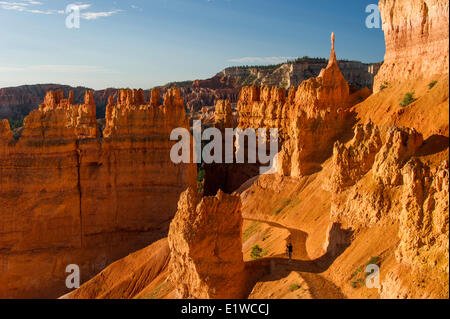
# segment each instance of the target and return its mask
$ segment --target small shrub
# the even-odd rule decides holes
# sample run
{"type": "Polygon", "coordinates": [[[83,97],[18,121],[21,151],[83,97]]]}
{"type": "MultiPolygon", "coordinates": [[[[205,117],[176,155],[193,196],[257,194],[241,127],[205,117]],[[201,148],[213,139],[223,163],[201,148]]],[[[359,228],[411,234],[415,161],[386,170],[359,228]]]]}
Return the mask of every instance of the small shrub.
{"type": "Polygon", "coordinates": [[[379,256],[374,256],[376,257],[371,257],[371,258],[367,264],[366,263],[366,268],[369,265],[377,265],[379,266],[381,259],[379,256]]]}
{"type": "Polygon", "coordinates": [[[23,127],[24,123],[23,124],[23,119],[17,119],[11,120],[10,118],[9,122],[11,130],[15,130],[15,129],[23,127]]]}
{"type": "Polygon", "coordinates": [[[378,256],[373,256],[375,257],[371,257],[364,267],[362,266],[357,269],[352,275],[350,279],[350,283],[352,287],[352,288],[357,289],[362,287],[365,286],[366,278],[371,274],[365,272],[367,266],[371,265],[375,265],[380,266],[381,260],[382,259],[378,256]]]}
{"type": "Polygon", "coordinates": [[[250,257],[254,260],[255,260],[259,259],[263,257],[263,249],[258,246],[259,245],[255,245],[252,249],[250,257]]]}
{"type": "Polygon", "coordinates": [[[301,288],[301,286],[297,284],[291,284],[290,287],[290,291],[293,292],[301,288]]]}
{"type": "Polygon", "coordinates": [[[205,169],[203,167],[199,166],[198,171],[197,177],[197,181],[198,193],[202,194],[204,190],[205,173],[205,169]]]}
{"type": "Polygon", "coordinates": [[[389,84],[386,80],[380,87],[380,91],[382,91],[387,88],[388,88],[389,84]]]}
{"type": "Polygon", "coordinates": [[[409,105],[415,101],[417,100],[414,97],[415,92],[407,92],[404,97],[401,103],[400,104],[401,107],[405,107],[409,105]]]}
{"type": "Polygon", "coordinates": [[[356,277],[358,274],[362,272],[362,268],[358,268],[352,275],[352,278],[356,277]]]}
{"type": "Polygon", "coordinates": [[[429,88],[430,90],[439,82],[437,80],[433,81],[429,84],[429,88]]]}

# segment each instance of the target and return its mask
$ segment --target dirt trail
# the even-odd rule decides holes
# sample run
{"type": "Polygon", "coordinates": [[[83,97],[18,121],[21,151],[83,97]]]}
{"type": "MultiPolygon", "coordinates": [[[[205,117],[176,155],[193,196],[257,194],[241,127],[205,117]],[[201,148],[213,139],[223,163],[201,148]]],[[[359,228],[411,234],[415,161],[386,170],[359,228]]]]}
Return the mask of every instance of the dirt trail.
{"type": "MultiPolygon", "coordinates": [[[[310,259],[307,252],[306,247],[306,241],[308,237],[308,234],[300,230],[286,227],[280,224],[274,222],[262,220],[247,218],[243,218],[248,221],[260,222],[271,226],[271,227],[288,230],[290,233],[290,237],[286,240],[292,244],[294,248],[293,253],[293,260],[308,260],[310,259]]],[[[287,255],[283,256],[287,258],[287,255]]]]}
{"type": "MultiPolygon", "coordinates": [[[[327,254],[315,260],[311,260],[307,254],[306,245],[308,234],[298,229],[289,228],[277,223],[259,219],[245,218],[245,220],[264,223],[276,228],[289,230],[290,234],[288,241],[291,242],[294,248],[292,261],[289,261],[287,254],[264,258],[254,261],[246,262],[246,266],[249,271],[257,273],[256,269],[265,268],[268,274],[258,280],[260,282],[267,282],[280,281],[288,276],[295,271],[307,284],[309,288],[309,292],[312,297],[318,299],[341,299],[345,297],[338,287],[320,275],[328,269],[334,259],[327,254]]],[[[259,293],[254,291],[252,294],[259,293]]]]}

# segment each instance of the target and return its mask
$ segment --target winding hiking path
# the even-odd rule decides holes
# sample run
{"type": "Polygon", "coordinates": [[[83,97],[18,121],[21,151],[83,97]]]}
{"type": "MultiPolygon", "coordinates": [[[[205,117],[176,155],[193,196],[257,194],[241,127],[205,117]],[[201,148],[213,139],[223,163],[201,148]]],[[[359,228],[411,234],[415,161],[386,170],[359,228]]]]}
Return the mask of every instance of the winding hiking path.
{"type": "MultiPolygon", "coordinates": [[[[308,234],[298,229],[290,228],[284,226],[275,222],[268,221],[248,218],[244,218],[244,220],[263,223],[275,228],[284,229],[288,230],[290,234],[289,238],[286,241],[291,242],[294,248],[293,255],[293,260],[309,260],[310,258],[308,255],[306,248],[306,241],[308,237],[308,234]]],[[[288,257],[283,255],[279,257],[288,257]]]]}
{"type": "Polygon", "coordinates": [[[288,256],[284,254],[272,257],[263,258],[258,260],[246,262],[246,266],[249,271],[255,273],[255,277],[258,272],[257,268],[264,268],[267,274],[257,280],[260,282],[268,282],[279,281],[287,277],[291,272],[297,272],[300,276],[308,285],[310,295],[316,299],[341,299],[345,298],[340,289],[335,285],[320,274],[327,270],[334,260],[328,253],[316,260],[311,260],[308,255],[306,248],[306,242],[308,234],[298,229],[289,228],[275,222],[258,219],[248,218],[244,218],[244,220],[263,223],[275,228],[284,229],[288,230],[290,234],[288,241],[292,243],[294,248],[293,255],[293,260],[289,261],[288,256]]]}

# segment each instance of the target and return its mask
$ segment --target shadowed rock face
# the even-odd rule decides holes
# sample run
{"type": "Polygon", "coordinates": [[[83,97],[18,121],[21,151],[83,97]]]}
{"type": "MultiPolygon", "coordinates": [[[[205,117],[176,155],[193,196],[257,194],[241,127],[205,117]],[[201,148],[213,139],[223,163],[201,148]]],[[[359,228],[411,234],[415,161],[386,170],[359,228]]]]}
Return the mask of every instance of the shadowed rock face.
{"type": "Polygon", "coordinates": [[[412,78],[427,77],[439,74],[449,73],[449,2],[445,0],[413,0],[409,1],[395,0],[381,0],[379,5],[383,22],[383,29],[385,34],[386,50],[385,61],[375,79],[374,92],[378,92],[383,83],[407,80],[412,78]]]}
{"type": "Polygon", "coordinates": [[[153,103],[146,102],[142,90],[130,90],[120,91],[117,103],[110,99],[103,139],[98,138],[99,132],[96,121],[95,106],[91,92],[86,93],[84,105],[73,105],[73,94],[64,99],[62,92],[49,92],[42,105],[25,119],[25,127],[18,142],[11,138],[11,133],[4,120],[0,126],[0,210],[2,218],[0,222],[0,297],[55,297],[65,292],[65,267],[70,264],[80,265],[83,282],[113,261],[143,247],[167,234],[168,224],[176,210],[176,204],[182,191],[195,184],[195,165],[174,165],[170,159],[170,149],[174,143],[169,140],[170,132],[177,127],[188,127],[182,100],[176,89],[168,91],[163,106],[155,102],[160,96],[154,91],[153,103]]]}
{"type": "Polygon", "coordinates": [[[225,134],[227,129],[234,129],[233,115],[231,105],[228,100],[219,100],[216,105],[214,117],[214,127],[220,130],[222,134],[222,163],[203,164],[205,171],[204,196],[214,196],[220,190],[230,194],[237,190],[240,186],[253,177],[259,174],[259,165],[247,163],[237,163],[236,148],[236,137],[233,141],[233,163],[227,163],[226,155],[225,134]]]}
{"type": "Polygon", "coordinates": [[[171,258],[169,269],[171,282],[175,285],[179,298],[222,299],[237,299],[246,297],[246,288],[241,234],[243,221],[241,213],[241,202],[239,194],[228,195],[220,191],[215,197],[205,197],[200,200],[197,193],[191,188],[183,193],[178,204],[178,211],[170,226],[169,237],[169,244],[171,251],[171,258]]]}

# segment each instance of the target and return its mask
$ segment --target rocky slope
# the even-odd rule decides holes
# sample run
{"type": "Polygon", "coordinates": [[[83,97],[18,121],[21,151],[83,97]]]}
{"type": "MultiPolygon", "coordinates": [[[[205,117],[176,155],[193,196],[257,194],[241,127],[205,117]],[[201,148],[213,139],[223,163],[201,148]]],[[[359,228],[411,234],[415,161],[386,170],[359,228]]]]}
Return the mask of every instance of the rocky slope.
{"type": "Polygon", "coordinates": [[[101,139],[96,120],[96,108],[92,92],[88,91],[83,104],[74,104],[74,93],[65,99],[62,92],[48,92],[43,103],[25,119],[21,137],[17,140],[13,138],[6,120],[2,121],[0,132],[0,206],[2,214],[0,225],[0,257],[2,268],[0,275],[0,297],[55,297],[65,291],[65,267],[70,264],[80,265],[82,281],[87,280],[113,261],[143,247],[167,234],[168,224],[175,212],[179,196],[186,187],[194,185],[196,171],[194,165],[174,165],[169,156],[173,142],[169,141],[170,132],[175,128],[188,126],[183,103],[178,90],[172,89],[166,93],[164,103],[160,105],[159,91],[153,91],[150,103],[146,100],[142,90],[119,90],[117,102],[110,98],[106,113],[106,126],[101,139]]]}

